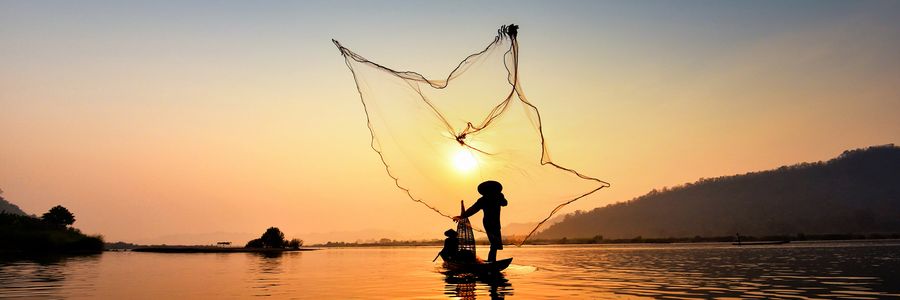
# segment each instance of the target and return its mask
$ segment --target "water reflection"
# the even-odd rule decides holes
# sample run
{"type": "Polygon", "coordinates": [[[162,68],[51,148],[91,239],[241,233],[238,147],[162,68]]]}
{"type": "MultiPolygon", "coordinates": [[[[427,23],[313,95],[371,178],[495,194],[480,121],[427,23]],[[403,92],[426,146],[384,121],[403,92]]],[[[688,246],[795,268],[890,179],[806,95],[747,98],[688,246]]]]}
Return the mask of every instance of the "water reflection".
{"type": "Polygon", "coordinates": [[[496,299],[555,299],[690,298],[703,299],[718,298],[865,299],[900,298],[900,241],[879,243],[802,243],[752,248],[723,245],[595,246],[539,246],[507,249],[509,255],[516,258],[517,264],[510,265],[501,276],[446,275],[431,261],[437,249],[429,247],[353,249],[334,249],[277,255],[245,254],[175,254],[111,252],[89,257],[52,257],[0,262],[0,298],[40,298],[125,299],[137,297],[152,299],[208,299],[269,297],[273,299],[407,299],[411,298],[496,299]]]}
{"type": "Polygon", "coordinates": [[[281,282],[284,272],[282,265],[283,253],[279,252],[263,252],[249,254],[255,257],[248,270],[248,274],[254,274],[251,280],[250,286],[254,291],[253,296],[267,297],[273,295],[283,283],[281,282]]]}
{"type": "Polygon", "coordinates": [[[83,277],[79,269],[88,266],[95,266],[99,261],[100,255],[87,255],[85,256],[39,256],[10,258],[0,259],[0,291],[0,298],[59,297],[64,286],[78,286],[82,293],[89,291],[93,286],[92,276],[83,277]]]}
{"type": "Polygon", "coordinates": [[[842,245],[838,247],[818,245],[809,246],[801,245],[742,248],[724,246],[687,246],[599,249],[594,247],[558,249],[555,254],[537,262],[545,272],[556,274],[546,282],[550,289],[573,288],[583,292],[657,298],[821,298],[872,299],[884,297],[897,297],[900,286],[898,274],[898,253],[896,247],[860,244],[842,245]]]}
{"type": "Polygon", "coordinates": [[[508,295],[512,295],[513,289],[511,284],[504,274],[485,274],[479,275],[468,273],[447,273],[444,278],[445,284],[445,294],[451,296],[461,299],[469,300],[476,299],[477,289],[483,289],[487,290],[489,296],[493,299],[504,299],[508,295]]]}

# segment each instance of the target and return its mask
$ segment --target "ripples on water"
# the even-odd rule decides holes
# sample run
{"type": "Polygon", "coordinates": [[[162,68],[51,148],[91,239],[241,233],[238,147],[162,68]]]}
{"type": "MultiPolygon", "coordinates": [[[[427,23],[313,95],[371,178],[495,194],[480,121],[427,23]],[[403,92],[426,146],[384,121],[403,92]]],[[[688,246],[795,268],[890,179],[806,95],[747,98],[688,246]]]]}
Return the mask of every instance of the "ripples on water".
{"type": "Polygon", "coordinates": [[[797,243],[793,245],[745,247],[718,245],[702,245],[639,247],[620,246],[600,249],[588,248],[559,249],[555,255],[536,255],[546,259],[534,263],[546,266],[545,270],[555,275],[556,280],[546,282],[547,285],[555,285],[562,289],[574,285],[586,291],[658,298],[820,298],[875,299],[882,297],[900,297],[900,279],[897,274],[900,269],[900,248],[897,244],[883,243],[797,243]]]}
{"type": "Polygon", "coordinates": [[[261,297],[284,298],[457,298],[461,299],[544,298],[788,298],[799,299],[824,298],[860,299],[900,298],[900,242],[814,243],[794,243],[785,245],[740,247],[722,244],[583,246],[508,247],[500,257],[514,257],[514,263],[501,276],[485,277],[443,275],[439,264],[429,261],[439,249],[429,247],[407,248],[334,249],[270,256],[251,254],[168,254],[113,252],[92,256],[0,262],[0,298],[238,298],[261,297]]]}

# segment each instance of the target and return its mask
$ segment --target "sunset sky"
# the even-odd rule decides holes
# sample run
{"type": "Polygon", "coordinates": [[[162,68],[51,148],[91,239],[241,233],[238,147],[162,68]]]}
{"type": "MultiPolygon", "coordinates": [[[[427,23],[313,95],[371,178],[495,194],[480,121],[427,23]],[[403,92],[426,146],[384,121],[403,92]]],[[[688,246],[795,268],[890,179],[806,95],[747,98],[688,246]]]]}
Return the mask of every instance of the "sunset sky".
{"type": "Polygon", "coordinates": [[[202,243],[261,234],[267,226],[278,226],[288,235],[315,241],[363,238],[438,238],[452,223],[421,208],[396,189],[369,145],[369,135],[354,81],[332,39],[381,64],[443,78],[459,60],[489,44],[501,24],[520,23],[520,80],[531,101],[541,109],[545,134],[555,160],[611,183],[612,187],[574,203],[567,211],[586,210],[635,197],[654,189],[717,176],[763,170],[794,163],[829,159],[848,149],[900,142],[900,3],[893,1],[782,1],[498,2],[382,2],[190,1],[186,3],[90,1],[2,1],[0,7],[0,185],[4,197],[28,212],[39,215],[58,203],[72,210],[83,232],[104,235],[108,241],[151,243],[202,243]]]}

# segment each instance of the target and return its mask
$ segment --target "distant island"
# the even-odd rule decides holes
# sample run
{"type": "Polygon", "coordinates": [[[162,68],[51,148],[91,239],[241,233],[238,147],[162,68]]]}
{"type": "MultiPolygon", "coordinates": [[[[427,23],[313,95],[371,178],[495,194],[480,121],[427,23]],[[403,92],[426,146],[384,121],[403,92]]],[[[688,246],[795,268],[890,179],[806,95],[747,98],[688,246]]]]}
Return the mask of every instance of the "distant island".
{"type": "Polygon", "coordinates": [[[62,206],[54,207],[40,217],[30,216],[16,206],[0,196],[0,249],[0,255],[10,256],[56,254],[85,254],[100,253],[103,249],[104,242],[100,236],[89,236],[82,233],[76,228],[70,226],[75,222],[75,216],[69,210],[62,206]]]}
{"type": "Polygon", "coordinates": [[[655,190],[626,202],[618,203],[588,211],[569,214],[562,221],[547,228],[536,236],[537,240],[558,241],[562,239],[589,241],[593,240],[682,241],[713,239],[726,239],[738,233],[744,236],[794,237],[800,239],[815,237],[830,239],[839,237],[856,238],[897,237],[900,229],[900,148],[892,144],[847,151],[826,162],[803,163],[772,170],[700,180],[680,186],[655,190]]]}
{"type": "Polygon", "coordinates": [[[287,241],[278,227],[270,227],[262,234],[260,238],[254,239],[246,243],[245,247],[233,247],[228,243],[220,243],[215,246],[208,246],[204,245],[194,246],[175,246],[165,245],[141,246],[124,243],[111,244],[110,246],[119,246],[122,248],[110,248],[110,250],[119,249],[125,249],[137,252],[176,253],[245,253],[249,252],[256,253],[275,253],[295,251],[310,251],[316,249],[302,248],[303,241],[296,238],[287,241]]]}

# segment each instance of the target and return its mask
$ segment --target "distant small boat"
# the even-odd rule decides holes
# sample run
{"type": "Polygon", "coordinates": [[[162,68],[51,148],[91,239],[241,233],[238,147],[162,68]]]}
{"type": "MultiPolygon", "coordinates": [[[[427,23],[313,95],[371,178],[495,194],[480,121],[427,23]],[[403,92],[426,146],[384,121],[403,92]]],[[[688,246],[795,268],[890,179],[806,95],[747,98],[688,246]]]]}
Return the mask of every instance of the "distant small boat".
{"type": "Polygon", "coordinates": [[[789,243],[791,242],[786,240],[784,241],[764,241],[744,242],[736,242],[732,243],[732,245],[741,246],[764,245],[777,245],[789,243]]]}
{"type": "Polygon", "coordinates": [[[449,261],[445,261],[443,266],[448,272],[455,273],[470,273],[481,274],[486,273],[499,272],[505,269],[510,265],[513,258],[508,258],[492,262],[474,262],[466,263],[449,261]]]}

